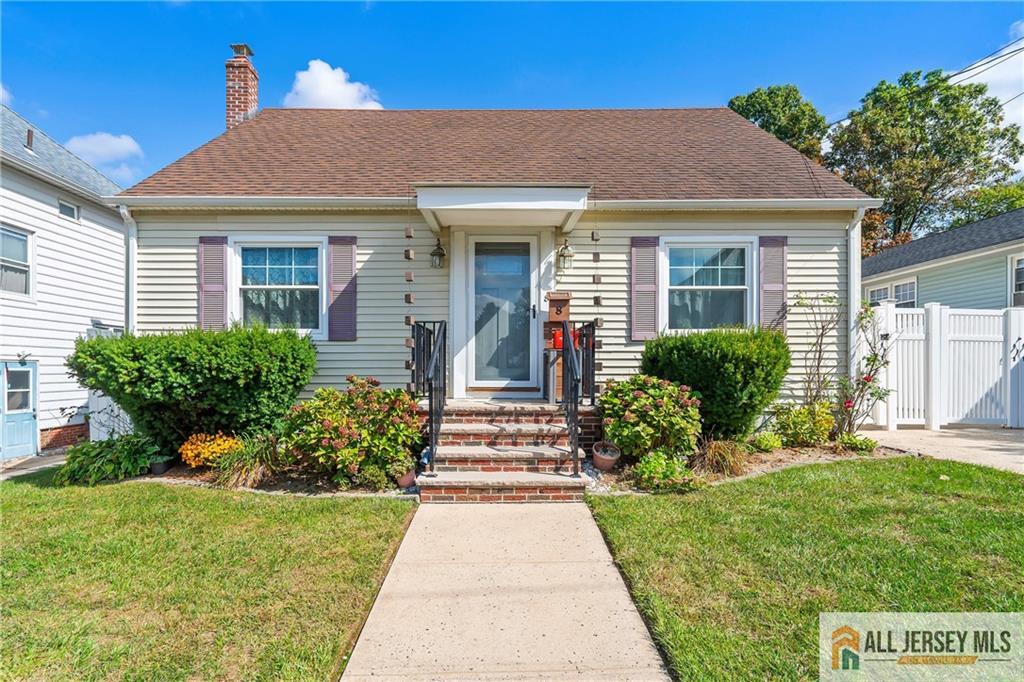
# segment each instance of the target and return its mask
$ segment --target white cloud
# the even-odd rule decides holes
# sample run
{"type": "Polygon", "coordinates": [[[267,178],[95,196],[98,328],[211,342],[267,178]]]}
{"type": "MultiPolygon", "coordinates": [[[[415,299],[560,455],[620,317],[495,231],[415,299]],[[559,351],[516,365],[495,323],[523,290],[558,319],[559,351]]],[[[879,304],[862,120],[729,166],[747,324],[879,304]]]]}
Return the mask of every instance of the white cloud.
{"type": "Polygon", "coordinates": [[[141,148],[135,140],[129,134],[115,135],[105,132],[98,132],[90,134],[75,136],[70,139],[64,144],[70,151],[89,163],[96,164],[108,164],[136,157],[142,157],[143,153],[141,148]]]}
{"type": "Polygon", "coordinates": [[[13,100],[13,97],[8,89],[0,82],[0,102],[4,105],[10,106],[13,100]]]}
{"type": "Polygon", "coordinates": [[[132,182],[138,175],[138,168],[128,163],[134,159],[141,159],[144,155],[140,145],[128,134],[116,135],[106,132],[97,132],[72,137],[65,143],[65,147],[115,181],[126,185],[132,182]]]}
{"type": "Polygon", "coordinates": [[[296,72],[292,88],[283,101],[284,107],[315,108],[361,109],[383,109],[376,93],[371,87],[363,83],[351,81],[349,74],[340,67],[333,68],[323,60],[314,59],[309,61],[307,70],[296,72]]]}
{"type": "MultiPolygon", "coordinates": [[[[1024,127],[1024,95],[1019,95],[1024,89],[1024,52],[1020,52],[1000,62],[1000,56],[1023,46],[1019,43],[1015,43],[1004,49],[1001,53],[986,61],[987,63],[966,79],[959,78],[955,80],[971,83],[985,83],[988,87],[988,94],[1004,102],[1004,124],[1015,123],[1024,127]]],[[[1024,20],[1020,20],[1011,25],[1009,33],[1013,39],[1024,37],[1024,20]]],[[[1024,171],[1024,158],[1017,165],[1018,169],[1024,171]]]]}

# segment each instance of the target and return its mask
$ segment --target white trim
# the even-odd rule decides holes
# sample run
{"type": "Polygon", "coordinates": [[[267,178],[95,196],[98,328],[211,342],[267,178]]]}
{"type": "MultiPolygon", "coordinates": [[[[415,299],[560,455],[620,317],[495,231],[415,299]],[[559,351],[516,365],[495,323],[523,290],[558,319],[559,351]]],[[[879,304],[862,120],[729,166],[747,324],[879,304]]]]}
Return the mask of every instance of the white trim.
{"type": "Polygon", "coordinates": [[[21,172],[56,186],[101,206],[105,206],[112,197],[105,197],[71,181],[5,153],[0,152],[0,163],[9,165],[21,172]]]}
{"type": "MultiPolygon", "coordinates": [[[[38,363],[35,364],[35,372],[30,365],[36,361],[25,361],[23,365],[18,367],[6,367],[2,382],[2,396],[3,412],[5,416],[28,414],[36,411],[37,398],[35,385],[37,381],[38,371],[38,363]],[[27,390],[29,394],[29,408],[14,410],[7,409],[8,390],[7,385],[9,380],[9,376],[12,371],[17,372],[29,372],[29,387],[27,390]]],[[[14,361],[3,361],[6,365],[15,364],[22,364],[16,360],[14,361]]],[[[16,392],[23,392],[27,389],[16,389],[16,392]]],[[[36,419],[37,425],[38,431],[38,419],[36,419]]]]}
{"type": "Polygon", "coordinates": [[[586,208],[594,210],[816,210],[848,210],[878,208],[882,202],[878,199],[864,198],[862,199],[713,199],[705,200],[685,199],[663,200],[591,200],[586,208]]]}
{"type": "Polygon", "coordinates": [[[328,290],[327,273],[328,241],[327,237],[308,236],[250,235],[230,235],[228,239],[227,293],[229,322],[242,322],[241,300],[241,251],[242,247],[281,246],[306,247],[314,246],[318,248],[319,316],[319,330],[299,329],[298,332],[307,334],[312,340],[319,341],[328,340],[328,290]]]}
{"type": "Polygon", "coordinates": [[[28,294],[24,294],[0,290],[0,300],[15,300],[35,304],[37,300],[37,266],[36,259],[37,246],[36,241],[37,237],[34,230],[23,228],[4,218],[0,223],[0,227],[4,228],[12,232],[22,234],[26,239],[28,278],[27,276],[29,290],[28,294]]]}
{"type": "Polygon", "coordinates": [[[118,205],[117,207],[125,227],[125,243],[126,251],[125,272],[126,276],[125,291],[125,328],[130,334],[135,332],[137,313],[137,263],[138,241],[138,228],[129,208],[124,205],[118,205]]]}
{"type": "Polygon", "coordinates": [[[865,298],[869,305],[873,304],[877,307],[890,298],[890,287],[887,285],[879,287],[865,288],[865,298]],[[872,301],[872,293],[882,291],[885,295],[876,302],[872,301]]]}
{"type": "Polygon", "coordinates": [[[1018,261],[1024,266],[1024,250],[1023,252],[1008,254],[1007,259],[1008,264],[1007,271],[1008,294],[1006,303],[1007,307],[1014,307],[1014,300],[1015,272],[1018,261]]]}
{"type": "Polygon", "coordinates": [[[58,197],[57,200],[58,217],[77,223],[81,223],[81,207],[79,204],[64,200],[58,197]],[[65,206],[73,209],[74,215],[73,217],[64,214],[60,209],[65,206]]]}
{"type": "Polygon", "coordinates": [[[116,195],[103,197],[104,201],[110,205],[122,204],[130,207],[203,208],[207,207],[218,208],[326,208],[349,209],[413,208],[417,205],[414,197],[342,197],[320,196],[276,196],[254,195],[214,196],[162,196],[156,195],[144,196],[116,195]]]}
{"type": "MultiPolygon", "coordinates": [[[[540,371],[539,324],[540,314],[538,301],[542,298],[539,292],[541,259],[540,254],[540,235],[486,234],[473,234],[468,237],[463,258],[466,264],[467,280],[467,293],[463,317],[467,331],[474,328],[475,277],[470,264],[475,253],[475,244],[483,242],[511,242],[528,243],[530,252],[530,271],[529,280],[531,304],[539,311],[530,317],[529,380],[523,381],[496,381],[478,380],[475,376],[475,334],[469,334],[466,341],[467,372],[465,376],[465,384],[467,388],[540,388],[540,371]]],[[[453,315],[458,316],[460,311],[456,310],[453,315]]]]}
{"type": "Polygon", "coordinates": [[[860,346],[859,339],[858,319],[862,301],[862,256],[861,252],[862,244],[862,221],[866,208],[860,207],[855,211],[847,228],[847,365],[848,376],[853,377],[858,371],[860,346]]]}
{"type": "Polygon", "coordinates": [[[754,326],[758,324],[759,265],[757,236],[720,236],[666,235],[659,238],[658,269],[658,293],[657,324],[659,333],[670,334],[682,334],[707,330],[691,329],[669,329],[668,324],[669,261],[668,249],[675,246],[715,248],[727,248],[731,246],[742,246],[745,250],[745,284],[741,286],[697,287],[691,288],[700,289],[743,290],[748,292],[746,303],[744,326],[754,326]]]}
{"type": "Polygon", "coordinates": [[[449,287],[450,296],[449,311],[452,357],[452,370],[451,385],[454,398],[466,398],[467,354],[466,345],[468,334],[467,316],[457,312],[467,309],[466,239],[467,235],[463,229],[450,232],[449,274],[450,276],[449,287]]]}
{"type": "Polygon", "coordinates": [[[913,277],[894,281],[890,284],[890,298],[894,301],[894,305],[897,309],[902,308],[917,308],[919,296],[917,277],[913,277]],[[904,305],[902,306],[898,304],[902,303],[896,298],[896,286],[905,285],[907,284],[914,284],[914,294],[913,305],[908,306],[904,305]]]}
{"type": "Polygon", "coordinates": [[[962,261],[983,257],[998,255],[1014,251],[1024,246],[1024,239],[1000,244],[987,246],[967,252],[956,254],[874,274],[863,278],[863,283],[866,285],[874,281],[902,276],[910,273],[933,268],[945,266],[962,261]]]}

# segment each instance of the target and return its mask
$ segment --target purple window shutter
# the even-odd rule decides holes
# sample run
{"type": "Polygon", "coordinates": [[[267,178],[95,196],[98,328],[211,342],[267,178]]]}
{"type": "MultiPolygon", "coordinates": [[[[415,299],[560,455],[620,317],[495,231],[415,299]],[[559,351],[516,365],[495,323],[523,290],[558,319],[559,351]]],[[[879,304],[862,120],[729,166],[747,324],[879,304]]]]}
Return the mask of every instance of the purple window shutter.
{"type": "Polygon", "coordinates": [[[658,332],[657,310],[658,304],[658,255],[659,237],[632,237],[630,244],[630,297],[631,319],[631,339],[635,341],[654,339],[658,332]]]}
{"type": "Polygon", "coordinates": [[[759,238],[760,286],[759,295],[760,321],[762,327],[786,331],[787,305],[787,252],[788,238],[783,236],[763,236],[759,238]]]}
{"type": "Polygon", "coordinates": [[[332,236],[327,239],[329,244],[328,263],[328,340],[333,341],[355,341],[357,337],[357,284],[356,237],[332,236]]]}
{"type": "Polygon", "coordinates": [[[227,328],[227,295],[226,278],[227,256],[227,237],[217,236],[200,236],[199,240],[198,259],[199,302],[198,307],[198,320],[200,328],[214,330],[227,328]]]}

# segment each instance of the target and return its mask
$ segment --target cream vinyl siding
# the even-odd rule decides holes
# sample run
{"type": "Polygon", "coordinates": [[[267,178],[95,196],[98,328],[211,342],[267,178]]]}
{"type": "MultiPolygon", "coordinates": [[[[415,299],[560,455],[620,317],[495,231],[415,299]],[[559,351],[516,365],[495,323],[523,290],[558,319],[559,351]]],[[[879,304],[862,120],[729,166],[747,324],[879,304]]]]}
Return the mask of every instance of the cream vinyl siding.
{"type": "MultiPolygon", "coordinates": [[[[200,236],[357,236],[357,341],[345,342],[316,341],[319,357],[318,370],[309,390],[322,386],[343,386],[347,374],[372,375],[391,386],[406,386],[411,376],[404,363],[411,355],[404,342],[411,332],[404,322],[407,314],[424,321],[448,319],[448,269],[431,269],[429,256],[436,239],[418,213],[362,214],[272,214],[182,215],[136,212],[138,228],[137,325],[141,333],[189,328],[197,325],[197,249],[200,236]],[[415,261],[404,260],[404,249],[415,249],[415,261]],[[407,305],[404,301],[405,293],[415,294],[415,304],[407,305]],[[415,282],[405,282],[405,271],[415,272],[415,282]],[[407,226],[415,229],[414,239],[405,238],[407,226]]],[[[447,232],[442,241],[447,249],[447,232]]]]}
{"type": "Polygon", "coordinates": [[[119,215],[110,209],[78,197],[5,165],[0,180],[0,220],[16,231],[32,233],[29,243],[32,291],[28,298],[0,293],[0,357],[13,361],[19,353],[29,354],[27,359],[38,362],[38,417],[40,429],[83,423],[89,394],[67,375],[64,359],[72,352],[76,338],[85,336],[94,323],[117,327],[124,325],[125,260],[124,227],[119,215]],[[58,213],[59,198],[80,207],[78,221],[67,218],[58,213]]]}
{"type": "MultiPolygon", "coordinates": [[[[585,214],[568,238],[576,253],[572,269],[559,280],[557,289],[572,291],[572,317],[579,322],[601,316],[605,325],[597,332],[604,345],[597,355],[603,366],[598,379],[623,378],[637,371],[644,342],[630,340],[628,307],[629,297],[629,252],[631,236],[692,236],[712,239],[716,236],[788,236],[787,269],[787,295],[790,306],[787,328],[792,354],[793,366],[785,387],[786,397],[792,397],[800,390],[805,371],[805,357],[813,336],[813,326],[806,311],[793,307],[798,295],[836,294],[844,308],[847,300],[847,228],[850,213],[805,215],[779,213],[696,215],[627,213],[597,216],[585,214]],[[593,231],[599,232],[600,240],[594,243],[591,237],[593,231]],[[602,296],[602,306],[594,305],[595,295],[602,296]],[[594,274],[601,275],[601,284],[593,284],[594,274]],[[600,253],[600,262],[593,262],[594,251],[600,253]]],[[[846,321],[829,343],[829,358],[843,372],[846,367],[846,321]]],[[[559,235],[557,240],[560,245],[566,235],[559,235]]]]}

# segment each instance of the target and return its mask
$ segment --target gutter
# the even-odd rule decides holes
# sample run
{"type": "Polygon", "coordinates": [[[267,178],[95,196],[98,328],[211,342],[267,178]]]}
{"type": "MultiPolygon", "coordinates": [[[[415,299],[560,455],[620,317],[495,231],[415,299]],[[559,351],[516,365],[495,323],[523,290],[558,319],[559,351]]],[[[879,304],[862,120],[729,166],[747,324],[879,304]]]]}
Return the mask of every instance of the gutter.
{"type": "Polygon", "coordinates": [[[125,327],[127,332],[134,333],[136,329],[137,263],[137,254],[138,232],[137,224],[127,206],[122,204],[117,206],[126,228],[125,299],[125,327]]]}
{"type": "Polygon", "coordinates": [[[864,210],[878,207],[883,203],[879,199],[864,198],[860,199],[726,199],[696,200],[593,200],[588,202],[588,209],[595,210],[819,210],[860,210],[862,215],[864,210]]]}
{"type": "Polygon", "coordinates": [[[131,208],[298,208],[378,209],[391,208],[416,208],[416,199],[412,197],[338,197],[316,196],[263,196],[253,195],[231,196],[142,196],[116,195],[102,198],[109,205],[121,205],[131,208]]]}
{"type": "Polygon", "coordinates": [[[859,350],[857,319],[857,314],[860,310],[862,285],[861,280],[861,241],[862,237],[861,224],[866,209],[862,207],[856,210],[853,217],[848,225],[848,319],[848,375],[852,377],[856,374],[858,368],[859,350]]]}

